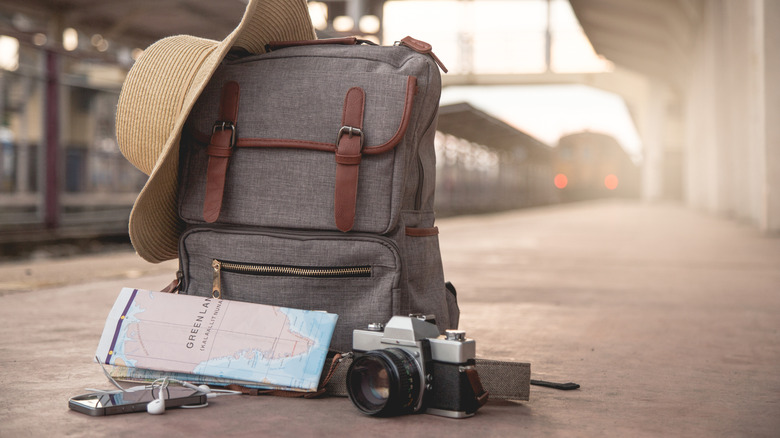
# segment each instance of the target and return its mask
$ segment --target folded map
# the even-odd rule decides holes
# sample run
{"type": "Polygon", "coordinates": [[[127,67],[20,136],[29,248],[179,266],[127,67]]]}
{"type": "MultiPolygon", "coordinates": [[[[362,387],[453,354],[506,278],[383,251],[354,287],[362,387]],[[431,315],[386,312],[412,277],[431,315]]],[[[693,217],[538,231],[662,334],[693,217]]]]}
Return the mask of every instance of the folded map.
{"type": "Polygon", "coordinates": [[[96,353],[97,359],[106,364],[139,370],[137,375],[148,369],[152,374],[165,373],[182,373],[248,383],[264,388],[316,391],[338,315],[328,313],[209,298],[124,288],[120,293],[107,319],[96,353]]]}

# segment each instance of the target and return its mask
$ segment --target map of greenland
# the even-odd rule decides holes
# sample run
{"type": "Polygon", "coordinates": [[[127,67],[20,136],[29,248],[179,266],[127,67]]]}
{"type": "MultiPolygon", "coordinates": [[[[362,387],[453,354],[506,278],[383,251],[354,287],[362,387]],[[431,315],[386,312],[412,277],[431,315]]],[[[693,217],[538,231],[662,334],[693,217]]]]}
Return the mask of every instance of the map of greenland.
{"type": "Polygon", "coordinates": [[[97,358],[107,364],[156,371],[193,374],[246,382],[255,382],[261,387],[289,389],[303,391],[316,391],[338,315],[334,314],[249,303],[125,288],[120,293],[107,319],[96,354],[97,358]]]}

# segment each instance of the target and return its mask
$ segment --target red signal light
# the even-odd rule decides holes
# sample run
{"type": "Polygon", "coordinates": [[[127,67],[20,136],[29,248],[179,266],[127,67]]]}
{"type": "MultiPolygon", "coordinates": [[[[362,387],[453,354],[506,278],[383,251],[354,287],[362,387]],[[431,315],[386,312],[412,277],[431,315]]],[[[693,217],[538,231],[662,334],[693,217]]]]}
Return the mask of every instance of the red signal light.
{"type": "Polygon", "coordinates": [[[568,182],[567,176],[559,172],[554,178],[554,183],[555,187],[559,189],[563,189],[567,186],[568,182]]]}
{"type": "Polygon", "coordinates": [[[618,179],[616,175],[612,174],[608,174],[605,178],[604,183],[605,187],[609,190],[615,190],[618,186],[618,179]]]}

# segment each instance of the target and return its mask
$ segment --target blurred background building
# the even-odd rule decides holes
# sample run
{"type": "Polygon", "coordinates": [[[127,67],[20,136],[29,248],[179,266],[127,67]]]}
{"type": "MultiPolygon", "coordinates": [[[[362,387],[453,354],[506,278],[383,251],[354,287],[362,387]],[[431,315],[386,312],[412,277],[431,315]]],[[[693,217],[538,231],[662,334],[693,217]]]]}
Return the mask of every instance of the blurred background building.
{"type": "MultiPolygon", "coordinates": [[[[387,45],[408,35],[430,42],[447,67],[437,139],[438,175],[437,209],[444,214],[480,212],[610,196],[640,197],[646,200],[674,200],[712,213],[734,217],[771,234],[780,231],[780,129],[775,122],[780,116],[780,3],[772,0],[333,0],[308,2],[319,38],[354,34],[387,45]]],[[[0,0],[0,240],[4,253],[18,252],[36,241],[126,236],[127,218],[133,201],[147,178],[122,158],[114,136],[114,112],[124,76],[146,46],[167,35],[188,34],[220,40],[239,22],[245,3],[240,0],[102,0],[0,0]]]]}

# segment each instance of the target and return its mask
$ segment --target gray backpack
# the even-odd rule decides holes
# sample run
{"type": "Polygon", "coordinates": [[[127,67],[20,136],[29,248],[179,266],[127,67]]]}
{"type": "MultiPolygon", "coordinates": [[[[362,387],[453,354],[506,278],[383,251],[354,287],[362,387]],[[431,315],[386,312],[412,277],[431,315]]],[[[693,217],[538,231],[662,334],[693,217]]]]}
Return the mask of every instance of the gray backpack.
{"type": "Polygon", "coordinates": [[[356,39],[322,40],[279,48],[263,55],[229,56],[217,70],[191,112],[181,138],[179,215],[188,226],[180,239],[181,289],[188,294],[337,313],[339,318],[331,349],[351,351],[352,330],[374,322],[386,323],[392,315],[433,314],[440,331],[457,327],[459,313],[453,290],[445,286],[433,209],[435,178],[434,139],[441,86],[438,62],[427,44],[407,37],[398,46],[386,47],[355,44],[356,39]]]}

